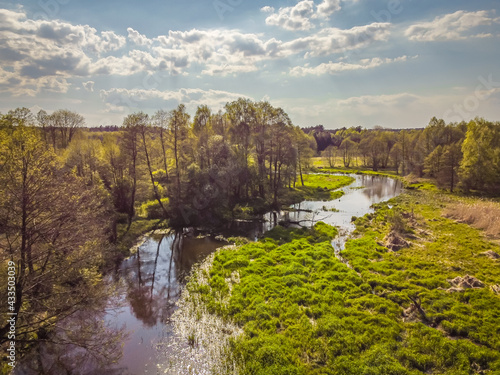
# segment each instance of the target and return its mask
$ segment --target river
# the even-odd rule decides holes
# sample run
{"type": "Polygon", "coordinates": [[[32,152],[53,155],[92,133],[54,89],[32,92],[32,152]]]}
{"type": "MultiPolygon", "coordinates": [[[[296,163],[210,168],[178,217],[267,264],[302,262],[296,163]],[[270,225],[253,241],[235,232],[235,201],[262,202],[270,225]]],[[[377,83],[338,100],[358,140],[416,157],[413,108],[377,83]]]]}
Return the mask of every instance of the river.
{"type": "MultiPolygon", "coordinates": [[[[113,274],[106,277],[103,287],[108,288],[111,297],[68,319],[59,326],[55,338],[42,343],[28,355],[16,368],[13,374],[69,374],[73,375],[94,374],[137,374],[188,373],[184,364],[204,366],[196,363],[196,358],[190,358],[190,347],[176,336],[170,319],[176,308],[176,302],[192,266],[226,243],[210,237],[198,238],[176,234],[153,234],[140,246],[136,254],[122,262],[113,274]]],[[[327,202],[319,201],[305,201],[291,207],[290,211],[277,212],[265,214],[263,222],[239,225],[238,232],[244,231],[252,240],[279,222],[288,220],[307,226],[319,220],[338,227],[340,234],[332,243],[338,257],[342,260],[340,252],[344,247],[345,241],[354,229],[351,218],[373,212],[371,205],[387,200],[400,194],[403,185],[397,180],[380,176],[352,175],[356,182],[342,189],[345,193],[341,198],[327,202]]]]}

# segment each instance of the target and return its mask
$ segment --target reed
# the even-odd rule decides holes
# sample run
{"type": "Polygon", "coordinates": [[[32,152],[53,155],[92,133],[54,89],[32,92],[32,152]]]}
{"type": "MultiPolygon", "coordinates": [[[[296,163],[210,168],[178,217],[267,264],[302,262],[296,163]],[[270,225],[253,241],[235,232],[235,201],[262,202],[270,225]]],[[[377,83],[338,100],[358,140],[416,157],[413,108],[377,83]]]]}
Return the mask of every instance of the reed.
{"type": "Polygon", "coordinates": [[[480,201],[468,202],[463,202],[451,205],[444,212],[445,216],[470,225],[474,227],[485,231],[487,235],[497,238],[500,238],[500,204],[492,201],[478,200],[480,201]]]}

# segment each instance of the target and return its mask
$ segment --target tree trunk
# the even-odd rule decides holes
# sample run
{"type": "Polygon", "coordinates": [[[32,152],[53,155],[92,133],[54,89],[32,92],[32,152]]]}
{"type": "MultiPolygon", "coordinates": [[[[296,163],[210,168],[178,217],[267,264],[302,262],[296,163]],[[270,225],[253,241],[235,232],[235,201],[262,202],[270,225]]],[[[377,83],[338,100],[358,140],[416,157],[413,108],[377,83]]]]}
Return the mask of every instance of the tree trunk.
{"type": "Polygon", "coordinates": [[[169,179],[168,173],[168,170],[166,152],[165,145],[163,135],[163,128],[160,128],[160,140],[162,148],[164,168],[165,170],[166,180],[167,184],[169,179]]]}
{"type": "Polygon", "coordinates": [[[147,148],[147,146],[145,134],[145,129],[141,129],[141,134],[145,153],[147,165],[150,177],[151,182],[153,187],[154,194],[161,208],[165,215],[165,217],[167,216],[167,212],[163,204],[159,195],[157,187],[155,184],[154,178],[151,166],[149,155],[147,148]]]}

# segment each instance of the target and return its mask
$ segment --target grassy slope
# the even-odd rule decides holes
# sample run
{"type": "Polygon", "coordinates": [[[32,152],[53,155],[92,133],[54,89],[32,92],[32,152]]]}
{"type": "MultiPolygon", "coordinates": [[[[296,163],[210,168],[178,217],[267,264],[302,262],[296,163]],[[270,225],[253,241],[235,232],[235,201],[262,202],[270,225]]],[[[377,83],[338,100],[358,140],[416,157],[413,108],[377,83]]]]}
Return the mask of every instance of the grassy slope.
{"type": "Polygon", "coordinates": [[[500,254],[499,247],[486,240],[480,231],[441,216],[442,210],[455,201],[454,197],[431,191],[415,190],[390,201],[394,207],[390,210],[387,204],[380,204],[376,213],[357,219],[358,238],[348,241],[343,255],[353,265],[351,270],[336,259],[327,236],[313,232],[276,229],[269,235],[275,239],[245,245],[237,250],[221,251],[215,258],[210,275],[210,285],[198,288],[211,311],[237,322],[246,333],[233,344],[245,374],[457,374],[500,373],[500,297],[489,290],[489,285],[500,283],[499,261],[482,256],[482,251],[493,250],[500,254]],[[394,254],[381,245],[396,211],[402,217],[412,245],[394,254]],[[486,284],[484,288],[452,293],[446,291],[450,286],[447,280],[467,274],[475,276],[486,284]],[[235,269],[240,275],[240,282],[229,291],[224,281],[235,269]],[[219,304],[220,296],[230,296],[228,304],[219,304]]]}

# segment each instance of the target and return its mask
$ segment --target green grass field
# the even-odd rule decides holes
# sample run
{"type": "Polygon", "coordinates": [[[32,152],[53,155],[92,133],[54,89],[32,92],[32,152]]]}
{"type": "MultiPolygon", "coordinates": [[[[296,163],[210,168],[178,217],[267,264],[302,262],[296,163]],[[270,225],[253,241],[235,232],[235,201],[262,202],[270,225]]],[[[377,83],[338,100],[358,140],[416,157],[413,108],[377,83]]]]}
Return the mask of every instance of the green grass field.
{"type": "Polygon", "coordinates": [[[376,212],[357,219],[356,238],[349,240],[342,254],[354,268],[349,268],[335,257],[329,239],[337,233],[324,224],[317,224],[313,230],[275,228],[264,240],[217,253],[210,270],[208,285],[198,285],[193,279],[188,287],[199,295],[211,312],[242,327],[244,333],[232,342],[230,357],[237,361],[241,374],[493,374],[500,373],[500,298],[491,287],[500,283],[500,261],[483,255],[487,251],[500,252],[500,247],[491,242],[481,231],[443,216],[443,211],[458,198],[433,191],[416,189],[402,195],[386,203],[377,205],[376,212]],[[466,275],[474,276],[483,283],[481,287],[452,292],[450,279],[466,275]],[[396,231],[409,242],[409,246],[393,253],[384,246],[388,233],[396,231]],[[239,282],[229,287],[225,280],[238,273],[239,282]]]}

